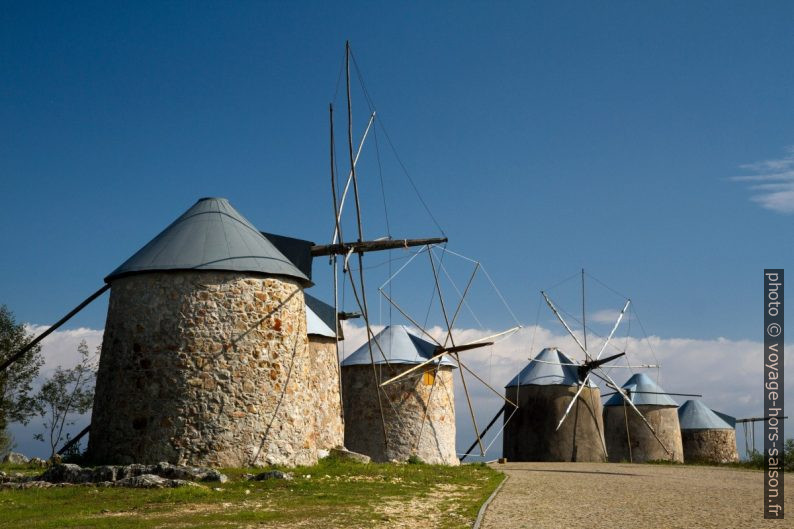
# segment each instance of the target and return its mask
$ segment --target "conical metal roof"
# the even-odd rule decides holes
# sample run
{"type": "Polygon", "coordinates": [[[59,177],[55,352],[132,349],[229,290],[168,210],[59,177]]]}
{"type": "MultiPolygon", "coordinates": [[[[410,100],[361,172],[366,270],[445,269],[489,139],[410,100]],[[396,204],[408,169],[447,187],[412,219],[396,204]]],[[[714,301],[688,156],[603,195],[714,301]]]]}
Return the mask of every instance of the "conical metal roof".
{"type": "MultiPolygon", "coordinates": [[[[433,357],[436,353],[437,345],[411,334],[404,325],[392,325],[385,328],[372,338],[378,344],[372,343],[372,356],[376,364],[385,364],[384,355],[389,363],[400,364],[419,364],[433,357]]],[[[366,343],[343,360],[341,366],[366,365],[371,365],[369,345],[366,343]]],[[[446,356],[441,359],[441,365],[455,366],[446,356]]]]}
{"type": "MultiPolygon", "coordinates": [[[[658,385],[649,377],[643,373],[637,373],[630,378],[621,388],[629,391],[629,396],[634,405],[678,406],[676,402],[658,385]]],[[[622,406],[624,402],[623,398],[618,394],[613,394],[604,404],[604,406],[622,406]]]]}
{"type": "Polygon", "coordinates": [[[306,311],[307,334],[335,338],[336,334],[333,330],[336,324],[335,320],[334,307],[304,292],[306,311]]]}
{"type": "Polygon", "coordinates": [[[680,426],[681,430],[704,429],[733,429],[731,425],[721,418],[704,404],[700,401],[692,400],[687,400],[678,410],[680,426]]]}
{"type": "Polygon", "coordinates": [[[730,427],[735,429],[737,420],[736,417],[726,414],[717,410],[712,410],[716,415],[727,423],[730,427]]]}
{"type": "Polygon", "coordinates": [[[311,281],[224,198],[202,198],[169,226],[104,279],[109,282],[121,276],[151,271],[176,270],[218,270],[240,272],[250,272],[293,277],[306,286],[311,285],[311,281]]]}
{"type": "MultiPolygon", "coordinates": [[[[571,359],[557,348],[552,347],[544,349],[523,368],[505,387],[532,385],[547,385],[580,386],[578,368],[571,359]]],[[[588,387],[596,387],[592,380],[588,380],[588,387]]]]}

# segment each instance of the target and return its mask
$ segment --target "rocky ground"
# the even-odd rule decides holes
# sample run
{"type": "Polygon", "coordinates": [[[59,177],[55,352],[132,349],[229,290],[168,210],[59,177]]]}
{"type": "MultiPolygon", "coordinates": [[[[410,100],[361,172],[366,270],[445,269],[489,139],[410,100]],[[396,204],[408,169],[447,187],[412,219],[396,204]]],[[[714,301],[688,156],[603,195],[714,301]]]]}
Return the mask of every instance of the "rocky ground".
{"type": "MultiPolygon", "coordinates": [[[[573,463],[509,463],[492,466],[510,477],[488,508],[482,523],[481,529],[556,528],[585,527],[589,529],[642,528],[719,528],[792,527],[794,524],[763,520],[762,500],[763,492],[762,472],[758,471],[704,466],[573,463]]],[[[786,476],[785,503],[789,506],[794,505],[794,476],[786,476]]]]}
{"type": "Polygon", "coordinates": [[[154,465],[141,465],[137,464],[121,466],[111,465],[84,468],[75,464],[57,463],[47,467],[41,474],[33,475],[0,472],[0,489],[13,488],[17,489],[40,488],[81,484],[108,487],[156,488],[190,486],[196,485],[196,482],[226,482],[227,477],[215,469],[174,465],[165,462],[154,465]]]}

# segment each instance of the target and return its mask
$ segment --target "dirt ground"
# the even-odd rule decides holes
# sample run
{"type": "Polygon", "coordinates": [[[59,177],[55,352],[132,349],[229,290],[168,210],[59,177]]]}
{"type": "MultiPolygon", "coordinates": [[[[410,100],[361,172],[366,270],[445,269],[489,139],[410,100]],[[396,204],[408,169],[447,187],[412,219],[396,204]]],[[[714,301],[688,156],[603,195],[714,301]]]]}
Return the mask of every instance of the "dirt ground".
{"type": "MultiPolygon", "coordinates": [[[[794,510],[786,514],[789,521],[764,520],[762,507],[763,487],[763,472],[715,467],[589,463],[509,463],[492,466],[510,477],[486,510],[481,529],[558,528],[586,527],[590,529],[715,528],[794,527],[794,510]]],[[[787,475],[785,481],[785,504],[788,509],[794,509],[794,476],[787,475]]]]}

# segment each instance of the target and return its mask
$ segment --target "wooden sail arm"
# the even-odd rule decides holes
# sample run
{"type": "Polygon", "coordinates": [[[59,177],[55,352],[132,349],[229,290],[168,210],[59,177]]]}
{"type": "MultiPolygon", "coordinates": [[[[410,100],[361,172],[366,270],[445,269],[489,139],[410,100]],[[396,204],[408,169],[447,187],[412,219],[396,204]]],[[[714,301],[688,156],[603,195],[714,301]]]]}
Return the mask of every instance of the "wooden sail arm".
{"type": "Polygon", "coordinates": [[[437,347],[435,353],[454,353],[471,349],[487,346],[493,345],[495,342],[481,342],[477,343],[473,343],[461,345],[453,347],[437,347]]]}
{"type": "Polygon", "coordinates": [[[582,379],[592,370],[597,368],[604,364],[623,356],[627,353],[623,352],[598,360],[593,360],[587,361],[578,367],[579,378],[582,379]]]}
{"type": "Polygon", "coordinates": [[[393,239],[332,244],[326,245],[315,245],[311,247],[311,253],[312,257],[321,256],[346,254],[350,252],[361,253],[411,247],[447,243],[448,239],[445,237],[441,238],[403,239],[393,239]]]}
{"type": "Polygon", "coordinates": [[[444,355],[464,350],[493,345],[493,342],[480,342],[478,343],[465,344],[463,345],[454,347],[446,348],[440,346],[436,347],[434,356],[420,363],[380,384],[381,388],[400,379],[401,379],[426,365],[440,360],[444,355]]]}

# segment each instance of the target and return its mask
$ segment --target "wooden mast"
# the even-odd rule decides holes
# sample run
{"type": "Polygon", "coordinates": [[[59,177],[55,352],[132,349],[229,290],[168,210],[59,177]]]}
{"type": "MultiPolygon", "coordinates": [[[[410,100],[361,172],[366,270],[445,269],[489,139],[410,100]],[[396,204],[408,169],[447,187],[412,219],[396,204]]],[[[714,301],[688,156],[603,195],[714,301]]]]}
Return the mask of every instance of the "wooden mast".
{"type": "MultiPolygon", "coordinates": [[[[358,237],[357,244],[364,243],[359,193],[353,150],[352,123],[352,105],[350,79],[350,43],[346,40],[345,49],[346,87],[347,99],[348,135],[348,149],[355,203],[357,220],[358,237]]],[[[363,261],[363,252],[358,252],[359,278],[361,289],[361,308],[367,332],[367,343],[373,372],[374,386],[377,396],[382,428],[384,446],[388,450],[388,438],[378,374],[372,349],[372,341],[374,337],[370,326],[364,282],[363,261]]]]}

